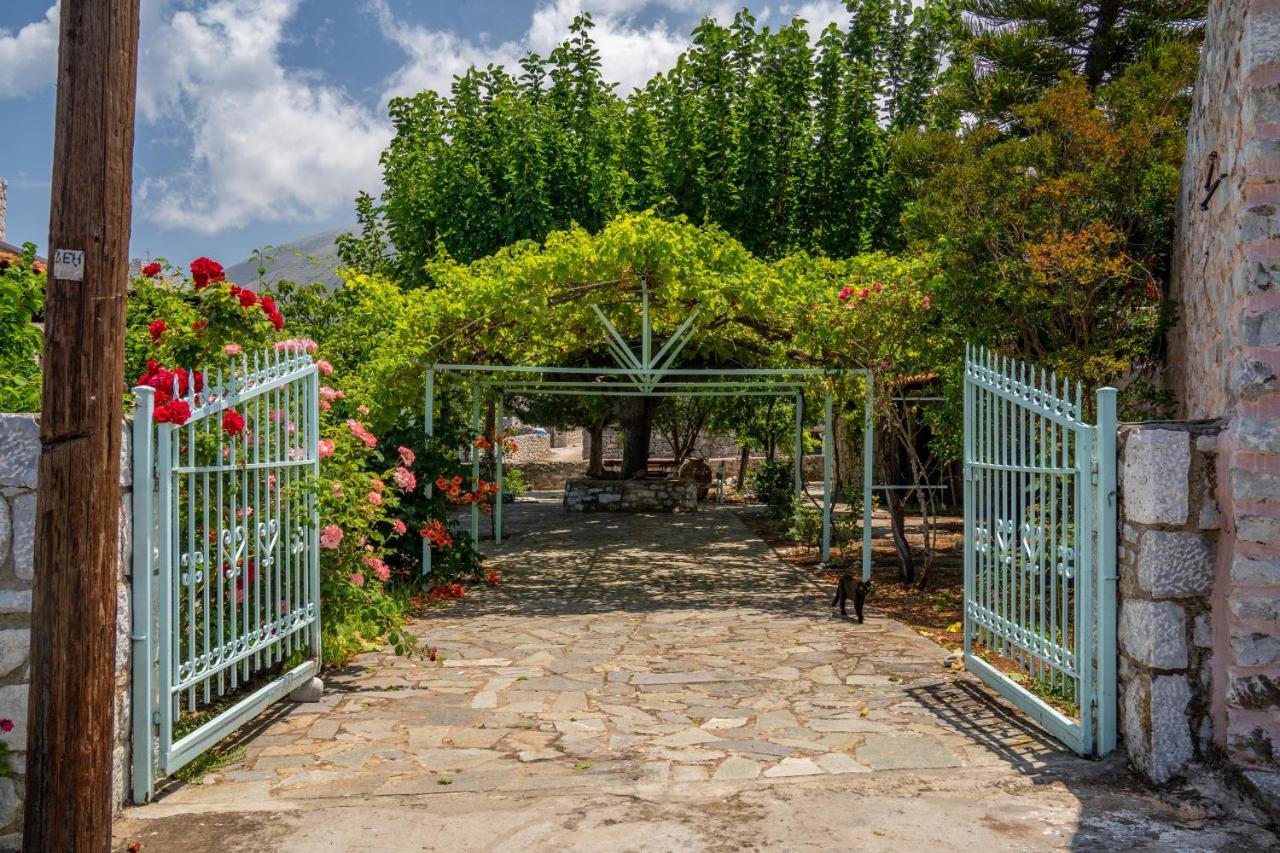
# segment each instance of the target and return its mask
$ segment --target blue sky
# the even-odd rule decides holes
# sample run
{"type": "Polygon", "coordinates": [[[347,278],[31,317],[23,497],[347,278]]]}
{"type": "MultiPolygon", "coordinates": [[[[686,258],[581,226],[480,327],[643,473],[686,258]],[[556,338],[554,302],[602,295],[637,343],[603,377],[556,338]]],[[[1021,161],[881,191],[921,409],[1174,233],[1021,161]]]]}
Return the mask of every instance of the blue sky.
{"type": "MultiPolygon", "coordinates": [[[[166,257],[177,264],[205,254],[231,265],[254,248],[353,223],[352,200],[358,190],[379,191],[378,157],[390,134],[385,112],[388,98],[429,88],[446,90],[452,76],[472,64],[513,64],[530,49],[545,54],[566,35],[568,23],[581,8],[593,12],[604,72],[625,91],[672,64],[699,18],[708,14],[727,21],[742,3],[717,0],[142,0],[132,253],[136,257],[166,257]]],[[[54,0],[5,0],[0,5],[0,176],[9,179],[8,241],[34,241],[43,250],[47,237],[55,89],[58,9],[54,0]]],[[[800,14],[813,31],[847,16],[840,0],[748,3],[757,17],[771,24],[800,14]]]]}

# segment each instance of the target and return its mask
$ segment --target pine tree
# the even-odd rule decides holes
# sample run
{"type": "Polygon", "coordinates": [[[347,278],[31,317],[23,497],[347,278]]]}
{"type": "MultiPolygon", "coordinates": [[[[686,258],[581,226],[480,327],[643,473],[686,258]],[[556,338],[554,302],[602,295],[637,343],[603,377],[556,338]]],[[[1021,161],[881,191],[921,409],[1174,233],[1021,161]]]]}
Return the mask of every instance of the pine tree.
{"type": "Polygon", "coordinates": [[[1096,88],[1134,61],[1142,51],[1161,39],[1200,39],[1208,0],[963,0],[968,38],[958,68],[965,72],[961,76],[965,105],[978,114],[1008,120],[1011,107],[1029,102],[1058,82],[1065,71],[1081,75],[1090,89],[1096,88]]]}

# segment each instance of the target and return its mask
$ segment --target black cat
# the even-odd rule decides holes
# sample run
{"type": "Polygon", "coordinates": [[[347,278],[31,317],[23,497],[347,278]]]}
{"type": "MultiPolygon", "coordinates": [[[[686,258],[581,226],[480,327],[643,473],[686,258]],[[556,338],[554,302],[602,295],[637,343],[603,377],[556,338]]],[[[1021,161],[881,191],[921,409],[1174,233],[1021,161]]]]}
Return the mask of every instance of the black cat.
{"type": "Polygon", "coordinates": [[[852,598],[858,623],[863,623],[863,610],[865,601],[871,590],[871,581],[856,580],[853,572],[845,572],[840,577],[837,583],[836,593],[831,604],[832,610],[839,605],[841,616],[848,616],[846,605],[848,599],[852,598]]]}

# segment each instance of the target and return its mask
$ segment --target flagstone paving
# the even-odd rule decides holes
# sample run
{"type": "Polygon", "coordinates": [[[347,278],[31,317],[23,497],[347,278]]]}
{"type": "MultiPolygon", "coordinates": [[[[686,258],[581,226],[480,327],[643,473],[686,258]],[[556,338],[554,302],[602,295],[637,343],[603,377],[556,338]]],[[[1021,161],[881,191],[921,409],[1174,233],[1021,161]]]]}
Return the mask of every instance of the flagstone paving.
{"type": "MultiPolygon", "coordinates": [[[[992,786],[989,796],[1012,783],[1120,773],[1118,762],[1083,762],[988,696],[971,677],[944,666],[945,651],[902,624],[876,615],[873,598],[865,625],[828,616],[827,592],[778,559],[724,506],[678,516],[568,515],[548,503],[512,507],[508,542],[488,549],[501,586],[475,589],[459,604],[434,612],[412,625],[423,647],[436,649],[437,661],[372,652],[328,677],[322,702],[278,708],[245,738],[243,760],[128,816],[117,829],[118,840],[179,831],[173,819],[220,812],[280,812],[364,799],[371,805],[402,797],[426,803],[467,794],[512,798],[506,816],[530,812],[526,798],[551,797],[572,814],[585,806],[584,797],[680,795],[694,801],[719,801],[727,784],[759,792],[806,781],[819,792],[813,802],[869,784],[903,785],[903,773],[925,774],[920,790],[992,786]]],[[[678,833],[614,847],[571,844],[586,849],[694,849],[700,845],[678,833]]],[[[1070,843],[1069,820],[1046,818],[1032,849],[1070,843]]],[[[447,849],[435,834],[436,841],[386,838],[367,849],[447,849]]],[[[1221,837],[1237,847],[1258,828],[1247,822],[1221,837]]],[[[1168,818],[1150,830],[1168,839],[1168,818]]],[[[264,834],[279,821],[255,824],[264,834]]]]}

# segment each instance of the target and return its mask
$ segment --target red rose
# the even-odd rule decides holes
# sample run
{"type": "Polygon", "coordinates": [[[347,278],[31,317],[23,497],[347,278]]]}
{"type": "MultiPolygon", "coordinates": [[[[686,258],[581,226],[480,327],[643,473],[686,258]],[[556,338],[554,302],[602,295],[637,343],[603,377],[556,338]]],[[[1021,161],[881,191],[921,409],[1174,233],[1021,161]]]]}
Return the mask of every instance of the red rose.
{"type": "Polygon", "coordinates": [[[152,262],[142,268],[141,272],[145,277],[154,278],[161,272],[161,265],[157,262],[152,262]]]}
{"type": "Polygon", "coordinates": [[[285,324],[285,321],[282,315],[278,312],[269,314],[269,319],[273,326],[277,331],[282,330],[285,324]]]}
{"type": "Polygon", "coordinates": [[[170,329],[164,319],[157,319],[150,324],[148,328],[153,343],[158,343],[164,333],[170,329]]]}
{"type": "Polygon", "coordinates": [[[201,257],[192,262],[190,267],[194,286],[197,290],[203,289],[211,283],[225,281],[224,268],[218,263],[206,257],[201,257]]]}
{"type": "Polygon", "coordinates": [[[269,315],[277,313],[277,306],[273,298],[267,296],[263,296],[260,301],[263,312],[269,315]]]}
{"type": "Polygon", "coordinates": [[[207,319],[202,318],[192,324],[192,330],[196,332],[200,332],[207,327],[207,319]]]}
{"type": "Polygon", "coordinates": [[[159,423],[171,423],[177,426],[182,426],[190,419],[191,413],[189,404],[181,400],[171,400],[155,410],[154,420],[159,423]]]}
{"type": "Polygon", "coordinates": [[[257,300],[256,294],[248,290],[243,290],[239,292],[238,297],[240,303],[243,308],[249,308],[256,304],[257,300]]]}
{"type": "Polygon", "coordinates": [[[231,408],[225,411],[222,421],[222,429],[228,435],[233,437],[239,435],[244,431],[245,421],[242,415],[231,408]]]}

